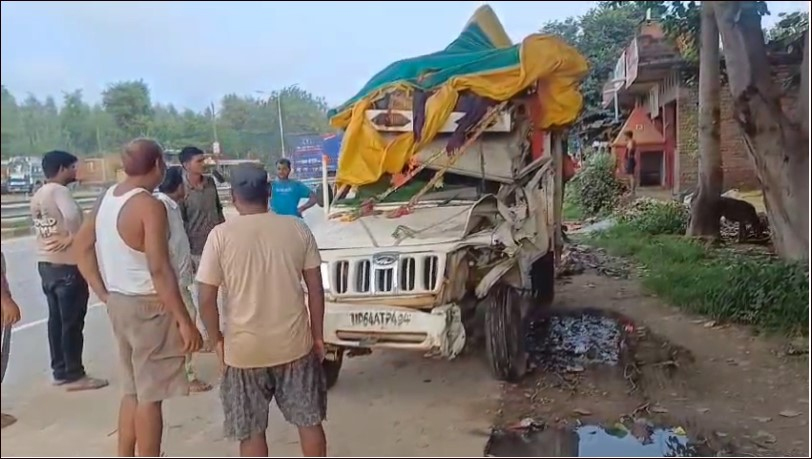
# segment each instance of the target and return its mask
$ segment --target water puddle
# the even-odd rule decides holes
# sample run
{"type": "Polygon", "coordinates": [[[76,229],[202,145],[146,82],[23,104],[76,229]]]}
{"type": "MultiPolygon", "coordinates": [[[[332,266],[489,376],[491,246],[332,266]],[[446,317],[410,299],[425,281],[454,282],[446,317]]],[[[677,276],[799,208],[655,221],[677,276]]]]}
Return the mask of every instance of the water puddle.
{"type": "Polygon", "coordinates": [[[700,453],[681,428],[663,428],[655,427],[643,420],[639,420],[628,426],[619,423],[609,428],[593,425],[584,425],[573,429],[551,428],[532,429],[523,431],[506,430],[493,432],[486,446],[485,456],[492,457],[698,457],[700,453]]]}
{"type": "Polygon", "coordinates": [[[621,325],[613,318],[591,313],[584,313],[576,315],[555,315],[532,323],[529,330],[527,347],[533,362],[540,367],[561,370],[577,370],[592,364],[604,364],[613,365],[618,363],[623,343],[621,325]]]}

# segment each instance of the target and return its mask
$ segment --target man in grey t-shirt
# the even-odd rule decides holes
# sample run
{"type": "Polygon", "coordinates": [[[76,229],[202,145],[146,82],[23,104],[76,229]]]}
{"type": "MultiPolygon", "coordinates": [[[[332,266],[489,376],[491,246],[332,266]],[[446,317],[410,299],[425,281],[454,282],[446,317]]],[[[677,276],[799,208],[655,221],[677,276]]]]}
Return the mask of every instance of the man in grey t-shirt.
{"type": "MultiPolygon", "coordinates": [[[[190,246],[194,271],[198,269],[202,252],[209,234],[214,227],[225,221],[222,205],[220,201],[215,182],[212,177],[204,175],[205,167],[205,153],[200,149],[193,146],[187,146],[181,150],[179,158],[184,170],[185,199],[179,204],[190,246]]],[[[203,352],[211,352],[211,344],[207,338],[203,352]]],[[[196,287],[194,299],[197,300],[196,287]]]]}

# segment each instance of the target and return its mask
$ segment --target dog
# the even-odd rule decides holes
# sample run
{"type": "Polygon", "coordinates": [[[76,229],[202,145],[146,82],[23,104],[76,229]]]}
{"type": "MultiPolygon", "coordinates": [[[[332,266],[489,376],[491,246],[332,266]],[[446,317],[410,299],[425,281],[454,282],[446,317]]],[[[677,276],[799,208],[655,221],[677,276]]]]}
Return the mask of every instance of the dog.
{"type": "Polygon", "coordinates": [[[738,224],[738,242],[744,242],[747,235],[747,228],[748,226],[754,238],[759,238],[763,236],[765,230],[754,206],[745,201],[723,196],[719,200],[720,216],[730,221],[738,224]]]}

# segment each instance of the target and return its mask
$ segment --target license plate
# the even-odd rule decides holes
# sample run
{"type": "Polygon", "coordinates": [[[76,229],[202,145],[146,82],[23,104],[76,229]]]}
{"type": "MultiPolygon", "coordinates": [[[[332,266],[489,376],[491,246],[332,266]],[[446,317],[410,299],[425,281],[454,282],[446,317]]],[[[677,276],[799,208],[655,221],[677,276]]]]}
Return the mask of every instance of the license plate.
{"type": "Polygon", "coordinates": [[[365,311],[363,312],[356,312],[350,313],[350,317],[352,326],[371,327],[385,327],[398,328],[409,324],[412,320],[412,313],[407,312],[377,311],[365,311]]]}

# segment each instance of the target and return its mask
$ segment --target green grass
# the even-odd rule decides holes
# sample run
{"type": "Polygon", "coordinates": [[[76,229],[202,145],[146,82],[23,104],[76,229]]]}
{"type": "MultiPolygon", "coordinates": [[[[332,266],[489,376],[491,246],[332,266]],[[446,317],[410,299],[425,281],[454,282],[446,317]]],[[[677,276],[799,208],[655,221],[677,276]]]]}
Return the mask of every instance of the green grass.
{"type": "Polygon", "coordinates": [[[579,221],[583,220],[584,216],[584,212],[581,206],[577,202],[573,202],[569,200],[565,200],[563,204],[562,214],[564,220],[571,221],[579,221]]]}
{"type": "Polygon", "coordinates": [[[611,229],[588,236],[587,242],[606,249],[612,255],[632,258],[640,264],[643,287],[674,305],[716,320],[751,325],[761,331],[776,332],[792,336],[808,336],[808,322],[809,312],[808,265],[804,263],[789,263],[766,256],[737,254],[719,249],[707,248],[700,243],[680,236],[650,235],[636,231],[627,225],[619,224],[611,229]]]}

